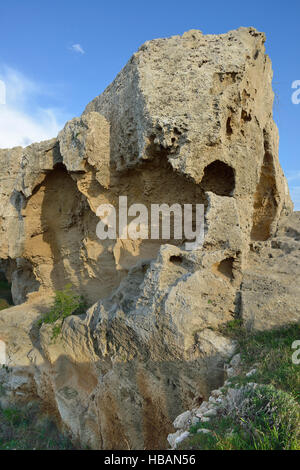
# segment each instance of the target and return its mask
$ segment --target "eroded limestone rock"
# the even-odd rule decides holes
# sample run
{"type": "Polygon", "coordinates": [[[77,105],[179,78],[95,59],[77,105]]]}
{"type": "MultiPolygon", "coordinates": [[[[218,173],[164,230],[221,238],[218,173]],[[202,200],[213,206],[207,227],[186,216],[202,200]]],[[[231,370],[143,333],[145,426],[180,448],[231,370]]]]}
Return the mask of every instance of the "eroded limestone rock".
{"type": "MultiPolygon", "coordinates": [[[[265,284],[266,273],[255,259],[255,247],[266,247],[278,243],[295,259],[294,245],[287,233],[280,239],[279,219],[291,213],[292,207],[285,178],[278,161],[278,133],[272,118],[273,91],[271,63],[264,50],[265,36],[252,28],[242,28],[219,36],[205,35],[195,30],[170,38],[151,41],[142,46],[103,94],[89,104],[82,116],[69,121],[56,139],[22,148],[0,150],[1,171],[0,184],[0,263],[11,283],[15,306],[0,312],[0,338],[8,369],[0,372],[9,399],[39,397],[77,439],[93,448],[116,449],[165,448],[176,416],[193,405],[198,407],[224,380],[224,361],[234,354],[235,344],[220,334],[220,327],[239,314],[256,325],[279,323],[277,317],[267,318],[271,303],[267,302],[261,318],[257,309],[253,312],[253,296],[257,299],[265,284]],[[205,204],[206,235],[203,247],[194,251],[185,251],[184,240],[99,240],[96,234],[97,208],[102,203],[117,205],[119,196],[128,196],[128,204],[143,203],[149,209],[152,203],[205,204]],[[91,306],[85,315],[68,317],[64,322],[62,336],[53,343],[51,325],[36,326],[37,319],[49,308],[54,292],[70,282],[91,306]]],[[[287,297],[288,275],[277,280],[287,297]]],[[[289,234],[298,236],[298,231],[291,225],[289,234]]],[[[299,318],[298,309],[293,318],[299,318]]]]}
{"type": "Polygon", "coordinates": [[[247,328],[256,330],[269,329],[291,323],[299,322],[300,316],[300,291],[299,287],[300,265],[300,212],[294,212],[291,216],[283,218],[280,223],[276,234],[270,241],[254,243],[251,249],[247,268],[244,273],[240,294],[241,298],[241,316],[247,328]]]}

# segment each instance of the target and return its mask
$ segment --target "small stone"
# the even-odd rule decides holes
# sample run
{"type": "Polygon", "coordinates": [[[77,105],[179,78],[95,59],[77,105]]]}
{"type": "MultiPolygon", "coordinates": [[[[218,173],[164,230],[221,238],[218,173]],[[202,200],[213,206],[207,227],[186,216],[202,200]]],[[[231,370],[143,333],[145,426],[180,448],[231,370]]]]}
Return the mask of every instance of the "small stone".
{"type": "Polygon", "coordinates": [[[191,424],[194,425],[198,424],[200,419],[199,417],[195,416],[191,419],[191,424]]]}
{"type": "Polygon", "coordinates": [[[253,369],[249,371],[246,375],[246,377],[251,377],[256,374],[257,370],[258,369],[253,369]]]}
{"type": "Polygon", "coordinates": [[[207,401],[203,401],[199,408],[198,407],[198,411],[204,409],[202,408],[206,408],[208,404],[208,402],[207,401]]]}
{"type": "Polygon", "coordinates": [[[173,423],[173,425],[175,428],[176,429],[181,429],[186,427],[190,424],[191,424],[192,413],[188,410],[178,416],[177,417],[173,423]]]}
{"type": "Polygon", "coordinates": [[[248,382],[247,386],[253,388],[255,388],[257,385],[257,383],[253,382],[248,382]]]}
{"type": "Polygon", "coordinates": [[[168,435],[167,439],[172,449],[173,448],[176,446],[176,439],[183,433],[180,431],[178,431],[174,433],[168,435]]]}
{"type": "Polygon", "coordinates": [[[175,440],[175,447],[181,442],[187,438],[188,436],[189,438],[190,433],[187,431],[184,432],[178,436],[175,440]]]}
{"type": "Polygon", "coordinates": [[[210,420],[210,418],[208,417],[203,417],[205,416],[201,417],[201,422],[209,422],[210,420]]]}
{"type": "Polygon", "coordinates": [[[227,376],[230,377],[228,378],[233,377],[237,375],[235,369],[232,367],[231,367],[226,370],[227,374],[227,376]]]}
{"type": "Polygon", "coordinates": [[[200,429],[199,430],[198,428],[197,433],[207,434],[211,433],[211,431],[207,429],[203,428],[200,429]]]}
{"type": "Polygon", "coordinates": [[[203,416],[206,417],[213,417],[217,416],[217,410],[212,408],[212,409],[207,410],[204,414],[203,412],[203,416]]]}
{"type": "Polygon", "coordinates": [[[241,363],[241,354],[238,354],[234,355],[230,362],[230,366],[234,368],[238,367],[241,363]]]}
{"type": "Polygon", "coordinates": [[[219,389],[215,389],[217,390],[213,390],[211,393],[211,397],[212,396],[216,398],[220,397],[222,395],[222,391],[219,389]]]}

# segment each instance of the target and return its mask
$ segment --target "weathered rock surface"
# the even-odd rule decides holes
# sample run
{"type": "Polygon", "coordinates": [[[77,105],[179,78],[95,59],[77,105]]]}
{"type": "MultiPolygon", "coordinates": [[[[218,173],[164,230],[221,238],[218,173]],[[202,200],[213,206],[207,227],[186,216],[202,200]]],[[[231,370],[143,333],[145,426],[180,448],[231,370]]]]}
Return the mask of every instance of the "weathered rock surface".
{"type": "Polygon", "coordinates": [[[281,223],[293,211],[287,185],[278,160],[278,133],[272,118],[273,91],[271,63],[264,50],[265,36],[252,28],[242,28],[220,36],[206,35],[194,30],[171,38],[151,41],[142,46],[103,94],[89,104],[82,116],[69,121],[56,139],[22,148],[0,151],[1,170],[0,185],[0,247],[1,268],[11,282],[15,306],[0,312],[0,342],[8,369],[1,370],[1,378],[10,399],[39,397],[72,433],[74,437],[95,448],[127,449],[164,448],[175,417],[193,404],[199,406],[224,379],[224,361],[234,353],[235,344],[220,334],[219,327],[240,313],[250,327],[263,328],[299,318],[299,310],[277,309],[272,280],[280,286],[278,301],[286,302],[293,291],[299,297],[296,280],[299,263],[297,215],[281,223]],[[206,235],[203,248],[192,251],[185,251],[184,240],[98,240],[96,233],[98,205],[108,203],[117,207],[119,196],[128,196],[128,204],[143,203],[148,209],[152,203],[205,204],[206,235]],[[90,307],[85,315],[65,319],[61,337],[53,344],[50,325],[36,328],[36,321],[49,306],[54,291],[69,282],[88,300],[90,307]],[[290,256],[295,272],[280,270],[283,255],[290,256]],[[276,252],[277,272],[269,255],[276,252]]]}
{"type": "Polygon", "coordinates": [[[300,288],[299,284],[300,270],[300,212],[294,212],[291,216],[283,218],[280,222],[276,235],[271,240],[252,244],[247,268],[244,273],[241,288],[241,316],[247,328],[257,330],[274,328],[282,325],[299,321],[300,315],[300,288]]]}

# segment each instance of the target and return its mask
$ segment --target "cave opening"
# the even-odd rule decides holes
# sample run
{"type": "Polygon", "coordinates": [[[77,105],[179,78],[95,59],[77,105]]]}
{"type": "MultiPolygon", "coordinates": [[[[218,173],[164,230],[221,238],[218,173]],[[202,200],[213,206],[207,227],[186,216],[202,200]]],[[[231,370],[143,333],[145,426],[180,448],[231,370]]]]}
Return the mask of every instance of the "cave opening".
{"type": "Polygon", "coordinates": [[[11,283],[6,274],[6,260],[1,260],[0,265],[0,310],[3,310],[10,307],[10,306],[14,305],[11,288],[13,288],[12,287],[11,283]]]}
{"type": "Polygon", "coordinates": [[[233,168],[220,160],[216,160],[207,166],[204,171],[204,175],[201,182],[201,185],[204,191],[210,191],[218,195],[223,196],[232,196],[235,188],[235,174],[233,168]]]}
{"type": "Polygon", "coordinates": [[[254,197],[253,214],[253,223],[251,233],[251,239],[255,241],[266,241],[271,235],[271,227],[277,212],[277,206],[276,195],[277,193],[273,158],[270,152],[266,151],[265,153],[259,181],[257,187],[254,197]]]}
{"type": "Polygon", "coordinates": [[[228,136],[231,136],[233,134],[233,130],[231,121],[231,117],[228,117],[226,124],[226,132],[228,136]]]}
{"type": "Polygon", "coordinates": [[[39,290],[40,284],[35,277],[32,264],[26,258],[19,258],[15,259],[0,260],[0,310],[15,305],[19,305],[27,301],[28,297],[28,294],[39,290]]]}
{"type": "Polygon", "coordinates": [[[215,264],[214,267],[214,271],[219,275],[231,281],[234,279],[233,268],[234,263],[234,259],[235,258],[232,257],[224,259],[220,262],[215,264]]]}
{"type": "MultiPolygon", "coordinates": [[[[24,208],[26,238],[24,256],[33,264],[36,277],[41,283],[41,290],[60,290],[69,282],[91,304],[113,292],[132,267],[138,263],[155,259],[161,245],[166,242],[159,233],[158,239],[151,238],[134,240],[130,239],[98,239],[96,228],[100,219],[95,213],[100,204],[111,204],[116,210],[118,227],[119,207],[119,196],[127,196],[128,209],[134,204],[144,204],[150,217],[152,204],[166,204],[170,206],[174,203],[181,205],[191,204],[193,208],[198,204],[204,203],[202,187],[174,171],[167,159],[157,157],[135,168],[131,168],[123,171],[111,170],[110,191],[100,185],[93,172],[70,174],[63,165],[57,165],[48,173],[43,181],[36,189],[24,208]]],[[[185,242],[185,238],[175,239],[174,232],[173,213],[170,214],[171,230],[169,243],[179,247],[185,242]]],[[[136,216],[129,215],[128,224],[136,216]]],[[[151,227],[151,216],[148,221],[151,227]]]]}

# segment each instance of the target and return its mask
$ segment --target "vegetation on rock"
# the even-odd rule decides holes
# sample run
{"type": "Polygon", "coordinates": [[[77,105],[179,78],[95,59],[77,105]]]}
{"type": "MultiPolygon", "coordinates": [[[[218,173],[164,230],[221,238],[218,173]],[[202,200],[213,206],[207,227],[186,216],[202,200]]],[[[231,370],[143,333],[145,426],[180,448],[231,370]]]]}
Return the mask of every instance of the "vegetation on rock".
{"type": "Polygon", "coordinates": [[[60,335],[62,328],[63,323],[65,319],[71,315],[79,315],[85,313],[87,307],[84,298],[74,293],[73,288],[71,284],[67,284],[62,291],[55,291],[55,297],[53,305],[50,311],[43,316],[38,322],[38,326],[42,326],[42,324],[53,324],[52,339],[56,339],[60,335]]]}
{"type": "Polygon", "coordinates": [[[226,330],[231,336],[238,340],[241,358],[240,374],[230,378],[223,388],[225,399],[218,408],[218,413],[207,422],[199,422],[190,427],[190,436],[179,445],[178,449],[210,450],[300,450],[300,365],[293,364],[291,344],[300,336],[300,328],[298,324],[275,330],[249,334],[236,322],[229,324],[226,330]],[[245,375],[252,368],[253,373],[245,375]]]}
{"type": "Polygon", "coordinates": [[[59,432],[54,422],[45,415],[41,415],[41,411],[38,404],[34,403],[29,403],[23,407],[8,407],[2,408],[0,405],[0,450],[61,450],[74,449],[73,445],[68,438],[59,432]]]}

